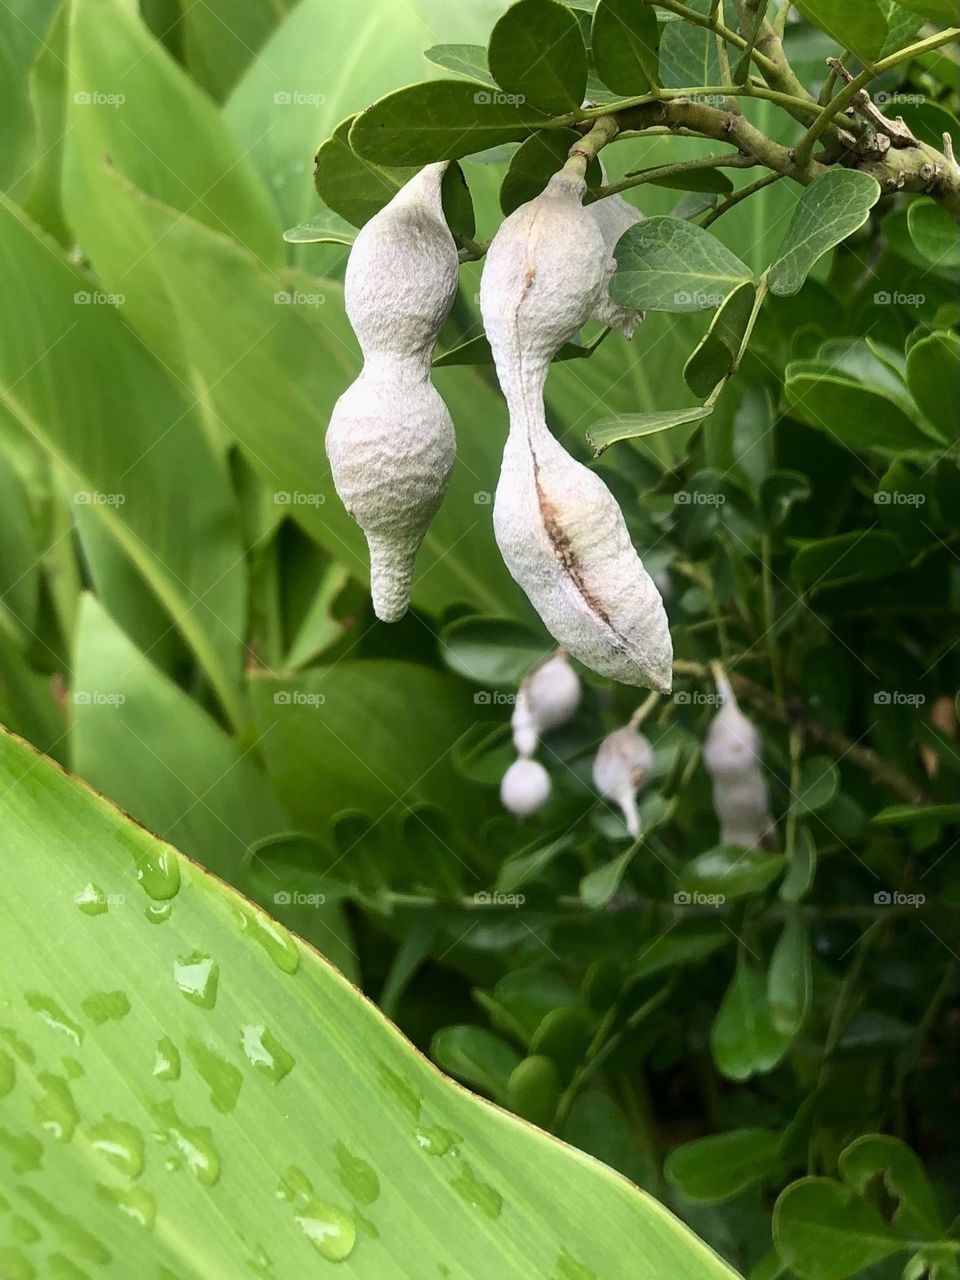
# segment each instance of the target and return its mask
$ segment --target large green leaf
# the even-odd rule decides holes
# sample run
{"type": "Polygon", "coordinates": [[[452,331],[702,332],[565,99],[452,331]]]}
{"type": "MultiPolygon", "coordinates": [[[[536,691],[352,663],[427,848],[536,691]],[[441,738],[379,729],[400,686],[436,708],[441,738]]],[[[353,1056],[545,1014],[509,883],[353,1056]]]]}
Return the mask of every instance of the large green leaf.
{"type": "Polygon", "coordinates": [[[281,927],[15,739],[0,740],[0,791],[7,877],[19,888],[0,903],[0,943],[6,972],[3,1153],[10,1199],[35,1232],[14,1251],[20,1274],[128,1276],[141,1273],[145,1257],[165,1273],[231,1280],[242,1275],[320,1276],[326,1261],[340,1261],[340,1275],[360,1278],[450,1276],[600,1275],[616,1280],[730,1280],[735,1274],[662,1207],[602,1165],[484,1103],[437,1073],[337,972],[281,927]]]}
{"type": "Polygon", "coordinates": [[[908,385],[915,400],[927,418],[948,440],[956,438],[960,419],[960,338],[953,332],[940,330],[916,341],[908,351],[906,364],[908,385]]]}
{"type": "Polygon", "coordinates": [[[784,394],[791,415],[821,430],[852,449],[893,453],[910,449],[928,450],[937,447],[933,434],[913,421],[894,399],[851,377],[824,361],[795,361],[787,366],[784,394]]]}
{"type": "Polygon", "coordinates": [[[780,1163],[779,1150],[781,1136],[778,1132],[764,1129],[738,1129],[685,1143],[672,1152],[665,1165],[665,1173],[684,1198],[694,1202],[715,1203],[728,1199],[776,1171],[780,1163]]]}
{"type": "Polygon", "coordinates": [[[808,1177],[792,1184],[781,1194],[774,1211],[774,1239],[781,1262],[803,1280],[843,1280],[903,1249],[905,1244],[895,1236],[875,1207],[850,1189],[826,1178],[808,1177]]]}
{"type": "Polygon", "coordinates": [[[776,259],[770,269],[769,282],[772,293],[788,296],[799,291],[811,269],[820,258],[862,226],[881,193],[880,185],[873,176],[854,170],[832,169],[815,179],[803,192],[776,259]]]}
{"type": "Polygon", "coordinates": [[[804,16],[835,39],[842,49],[849,49],[866,59],[877,58],[887,38],[887,24],[878,0],[845,0],[841,5],[832,0],[797,0],[797,7],[804,16]]]}
{"type": "Polygon", "coordinates": [[[717,308],[731,291],[751,276],[749,269],[713,235],[679,218],[656,217],[645,220],[628,229],[615,248],[617,271],[610,283],[611,296],[622,305],[640,310],[647,309],[674,312],[686,312],[717,308]]]}
{"type": "Polygon", "coordinates": [[[177,24],[177,33],[182,42],[186,65],[192,77],[217,99],[221,99],[239,79],[249,64],[257,59],[258,52],[275,28],[296,5],[297,0],[271,0],[267,5],[261,0],[204,0],[200,4],[184,3],[182,17],[177,24]]]}
{"type": "Polygon", "coordinates": [[[579,24],[570,9],[556,0],[518,0],[501,17],[491,32],[488,51],[489,68],[499,86],[521,104],[527,103],[552,115],[578,111],[584,98],[587,75],[587,55],[579,24]]]}
{"type": "Polygon", "coordinates": [[[711,1043],[714,1060],[720,1072],[732,1080],[742,1081],[770,1071],[781,1060],[789,1045],[790,1037],[782,1034],[774,1026],[764,978],[750,961],[741,958],[734,976],[712,1026],[711,1043]]]}
{"type": "Polygon", "coordinates": [[[246,589],[239,536],[227,482],[208,451],[194,409],[121,319],[116,302],[62,256],[59,248],[12,206],[0,200],[0,256],[5,284],[0,307],[6,308],[5,339],[0,346],[0,396],[13,417],[64,468],[73,501],[90,506],[115,537],[181,629],[225,705],[235,710],[246,589]],[[188,503],[183,501],[184,475],[195,484],[188,503]]]}
{"type": "Polygon", "coordinates": [[[599,0],[593,16],[591,31],[592,54],[599,76],[609,88],[620,94],[635,95],[644,93],[653,85],[659,83],[658,53],[660,30],[654,8],[646,4],[637,4],[630,0],[599,0]]]}

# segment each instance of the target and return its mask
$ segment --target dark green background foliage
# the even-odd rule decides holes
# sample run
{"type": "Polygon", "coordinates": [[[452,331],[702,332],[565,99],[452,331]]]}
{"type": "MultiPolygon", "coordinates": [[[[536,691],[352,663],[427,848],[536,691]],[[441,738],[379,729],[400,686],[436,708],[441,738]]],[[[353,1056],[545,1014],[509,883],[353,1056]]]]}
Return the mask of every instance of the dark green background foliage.
{"type": "Polygon", "coordinates": [[[948,1228],[956,1205],[956,991],[958,425],[957,176],[943,152],[945,132],[960,143],[958,47],[937,35],[955,16],[950,0],[803,2],[783,30],[775,3],[554,2],[480,3],[463,12],[437,0],[208,3],[16,0],[0,8],[3,128],[0,218],[0,719],[313,941],[452,1076],[611,1165],[663,1200],[751,1280],[959,1276],[948,1228]],[[478,317],[483,252],[504,214],[536,195],[592,120],[610,110],[624,132],[587,173],[591,197],[607,182],[649,216],[618,245],[614,297],[648,312],[632,343],[589,327],[559,354],[546,389],[549,425],[616,493],[645,564],[664,586],[677,658],[676,686],[644,723],[657,755],[638,845],[590,785],[596,743],[633,713],[637,695],[586,674],[582,708],[539,752],[554,781],[548,806],[523,825],[501,812],[496,787],[512,757],[508,721],[518,681],[553,645],[498,558],[490,514],[507,419],[478,317]],[[340,284],[351,238],[420,164],[450,157],[444,204],[465,265],[434,375],[458,428],[458,470],[419,559],[411,614],[390,629],[372,619],[362,537],[334,496],[322,442],[331,407],[360,367],[340,284]],[[779,835],[774,850],[722,849],[699,748],[715,706],[709,663],[721,660],[759,729],[779,835]],[[828,58],[840,58],[874,97],[817,131],[828,58]]]}

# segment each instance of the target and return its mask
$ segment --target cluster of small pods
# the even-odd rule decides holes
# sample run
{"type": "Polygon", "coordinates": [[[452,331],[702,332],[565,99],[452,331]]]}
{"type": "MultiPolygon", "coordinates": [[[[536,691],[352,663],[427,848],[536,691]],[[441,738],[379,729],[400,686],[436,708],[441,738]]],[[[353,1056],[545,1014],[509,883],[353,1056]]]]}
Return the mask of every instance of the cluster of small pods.
{"type": "Polygon", "coordinates": [[[518,757],[508,769],[501,783],[501,800],[505,808],[518,817],[528,816],[540,809],[549,797],[551,790],[550,776],[542,764],[533,758],[543,733],[569,720],[579,707],[582,694],[579,678],[564,654],[560,651],[532,670],[521,682],[511,720],[512,738],[518,757]]]}

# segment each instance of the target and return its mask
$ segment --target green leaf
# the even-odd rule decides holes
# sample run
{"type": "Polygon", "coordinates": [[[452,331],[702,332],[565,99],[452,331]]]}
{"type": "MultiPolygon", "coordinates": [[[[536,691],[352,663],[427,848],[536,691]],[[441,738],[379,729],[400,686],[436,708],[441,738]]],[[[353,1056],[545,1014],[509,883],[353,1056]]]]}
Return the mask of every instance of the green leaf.
{"type": "Polygon", "coordinates": [[[799,291],[815,263],[864,224],[881,193],[880,185],[872,176],[855,170],[830,169],[805,188],[769,273],[769,285],[772,292],[783,297],[799,291]]]}
{"type": "Polygon", "coordinates": [[[732,290],[752,276],[750,270],[714,236],[686,221],[669,217],[652,217],[632,226],[618,242],[615,251],[617,270],[610,283],[611,296],[622,305],[641,310],[686,312],[717,308],[732,290]]]}
{"type": "Polygon", "coordinates": [[[810,543],[798,552],[791,565],[791,576],[802,587],[807,589],[839,582],[881,578],[897,571],[905,561],[904,547],[893,534],[885,530],[867,530],[850,532],[810,543]]]}
{"type": "MultiPolygon", "coordinates": [[[[493,356],[485,334],[481,334],[445,352],[434,359],[432,363],[434,368],[468,365],[493,365],[493,356]]],[[[601,334],[586,345],[570,342],[563,345],[553,357],[553,362],[562,362],[589,358],[610,331],[605,329],[601,334]]]]}
{"type": "Polygon", "coordinates": [[[907,211],[908,228],[914,244],[919,252],[935,266],[949,268],[960,265],[960,241],[958,237],[957,224],[947,211],[932,199],[922,199],[912,202],[907,211]]]}
{"type": "MultiPolygon", "coordinates": [[[[719,169],[713,168],[705,168],[697,170],[680,171],[649,179],[651,184],[663,188],[705,193],[726,194],[733,190],[733,184],[730,178],[719,169]]],[[[626,176],[631,177],[640,176],[653,171],[655,167],[630,171],[626,176]]]]}
{"type": "Polygon", "coordinates": [[[589,872],[581,879],[579,889],[581,901],[590,909],[598,909],[606,906],[618,891],[624,874],[637,851],[637,846],[633,844],[624,853],[589,872]]]}
{"type": "Polygon", "coordinates": [[[772,1022],[776,1031],[785,1036],[795,1037],[803,1027],[809,1012],[812,996],[812,955],[809,931],[796,909],[788,918],[772,953],[767,978],[767,995],[772,1022]]]}
{"type": "Polygon", "coordinates": [[[871,825],[887,826],[898,825],[909,826],[919,823],[942,823],[953,822],[960,818],[960,803],[920,806],[914,805],[899,805],[886,807],[871,818],[871,825]]]}
{"type": "Polygon", "coordinates": [[[912,419],[891,397],[835,370],[833,366],[820,361],[796,361],[787,365],[784,389],[785,402],[792,416],[824,432],[853,450],[895,453],[912,449],[927,451],[937,447],[937,438],[912,419]]]}
{"type": "Polygon", "coordinates": [[[713,412],[712,408],[696,406],[685,409],[660,411],[648,413],[626,414],[616,418],[606,418],[595,423],[587,430],[587,439],[596,456],[600,456],[610,446],[621,441],[655,434],[673,427],[703,420],[713,412]]]}
{"type": "Polygon", "coordinates": [[[780,1062],[790,1043],[790,1037],[782,1035],[773,1024],[764,977],[749,960],[741,959],[711,1028],[711,1048],[717,1068],[728,1079],[742,1081],[770,1071],[780,1062]]]}
{"type": "Polygon", "coordinates": [[[797,0],[797,7],[806,18],[828,34],[844,49],[849,49],[869,61],[877,58],[885,43],[887,35],[887,24],[877,0],[845,0],[842,5],[835,4],[835,0],[797,0]]]}
{"type": "MultiPolygon", "coordinates": [[[[514,153],[501,187],[500,202],[502,212],[507,216],[517,208],[541,194],[551,177],[561,169],[572,146],[580,140],[580,135],[571,129],[541,130],[524,141],[514,153]]],[[[590,162],[587,172],[587,184],[594,190],[598,189],[602,180],[599,162],[595,159],[590,162]]]]}
{"type": "Polygon", "coordinates": [[[833,801],[839,789],[840,776],[837,766],[832,759],[826,756],[817,756],[805,760],[801,767],[797,793],[793,798],[793,803],[799,813],[812,813],[824,808],[833,801]]]}
{"type": "Polygon", "coordinates": [[[729,942],[732,938],[728,931],[707,929],[701,927],[685,933],[681,926],[676,929],[639,945],[637,959],[631,970],[631,977],[635,979],[646,978],[655,973],[701,960],[729,942]]]}
{"type": "Polygon", "coordinates": [[[587,55],[578,21],[568,8],[554,0],[518,0],[500,18],[491,32],[488,53],[489,69],[505,93],[553,115],[559,115],[579,111],[585,95],[587,72],[587,55]]]}
{"type": "Polygon", "coordinates": [[[900,1140],[887,1135],[867,1134],[857,1139],[841,1153],[838,1163],[838,1171],[843,1180],[862,1195],[868,1196],[878,1175],[883,1178],[888,1196],[899,1202],[889,1225],[899,1234],[912,1239],[937,1237],[944,1233],[935,1196],[925,1169],[916,1154],[900,1140]]]}
{"type": "Polygon", "coordinates": [[[511,1110],[532,1124],[548,1129],[554,1119],[561,1092],[561,1085],[556,1065],[548,1058],[538,1054],[526,1058],[519,1063],[510,1076],[506,1093],[506,1102],[511,1110]]]}
{"type": "Polygon", "coordinates": [[[483,46],[467,44],[442,44],[429,47],[423,54],[429,61],[444,69],[466,77],[474,81],[496,87],[496,82],[488,70],[487,51],[483,46]]]}
{"type": "Polygon", "coordinates": [[[713,1204],[727,1200],[777,1171],[780,1165],[779,1152],[780,1134],[775,1131],[760,1129],[739,1129],[685,1143],[672,1152],[665,1163],[664,1171],[668,1179],[685,1199],[694,1203],[713,1204]]]}
{"type": "Polygon", "coordinates": [[[932,21],[941,23],[947,26],[960,25],[960,6],[956,0],[896,0],[901,6],[932,21]]]}
{"type": "Polygon", "coordinates": [[[794,903],[802,900],[812,887],[816,873],[817,853],[815,843],[808,827],[798,823],[794,851],[780,888],[779,896],[783,901],[794,903]]]}
{"type": "Polygon", "coordinates": [[[687,361],[684,367],[684,378],[692,393],[702,398],[709,396],[714,389],[734,372],[738,366],[754,312],[757,294],[754,284],[748,281],[734,288],[717,311],[706,333],[687,361]]]}
{"type": "Polygon", "coordinates": [[[921,338],[910,347],[906,357],[907,379],[910,390],[916,402],[927,418],[947,440],[956,439],[958,433],[957,388],[960,383],[960,339],[955,333],[942,330],[921,338]]]}
{"type": "Polygon", "coordinates": [[[419,165],[466,156],[503,143],[520,139],[543,123],[544,114],[532,107],[503,100],[507,96],[481,84],[459,80],[440,80],[411,86],[387,95],[356,117],[349,134],[350,146],[361,159],[392,166],[419,165]]]}
{"type": "Polygon", "coordinates": [[[755,850],[748,851],[738,847],[719,847],[699,855],[686,864],[680,875],[681,888],[691,897],[695,895],[718,895],[721,901],[761,892],[775,880],[785,865],[781,854],[770,854],[755,850]]]}
{"type": "Polygon", "coordinates": [[[356,237],[356,229],[332,210],[319,214],[308,222],[299,225],[284,232],[283,238],[287,243],[296,244],[321,243],[336,243],[348,246],[352,245],[356,237]]]}
{"type": "MultiPolygon", "coordinates": [[[[467,617],[455,620],[444,628],[440,636],[440,653],[443,660],[452,671],[478,684],[499,687],[517,685],[527,673],[553,651],[553,642],[542,633],[515,620],[485,617],[467,617]]],[[[492,700],[489,693],[479,696],[478,706],[488,705],[492,700]]]]}
{"type": "Polygon", "coordinates": [[[175,21],[165,20],[158,33],[162,37],[174,30],[182,43],[183,59],[193,78],[215,98],[222,99],[242,75],[247,66],[256,59],[261,48],[298,0],[275,0],[269,5],[263,5],[260,0],[206,0],[200,5],[184,4],[182,13],[175,21]]]}
{"type": "Polygon", "coordinates": [[[448,1073],[498,1099],[505,1099],[511,1074],[521,1060],[520,1054],[502,1038],[482,1027],[465,1025],[445,1027],[436,1033],[431,1044],[431,1056],[448,1073]]]}
{"type": "Polygon", "coordinates": [[[651,86],[659,84],[659,49],[660,30],[656,12],[652,5],[635,3],[631,0],[598,0],[592,21],[591,42],[593,60],[601,80],[618,94],[633,96],[645,93],[651,86]]]}
{"type": "Polygon", "coordinates": [[[803,1280],[844,1280],[879,1262],[905,1247],[889,1229],[876,1209],[850,1189],[826,1178],[808,1177],[793,1183],[782,1192],[775,1206],[773,1224],[774,1242],[782,1264],[803,1280]]]}
{"type": "MultiPolygon", "coordinates": [[[[683,20],[666,23],[662,36],[659,61],[663,85],[667,87],[678,88],[701,85],[716,85],[720,83],[720,69],[716,38],[713,33],[700,26],[683,20]]],[[[688,6],[705,17],[712,10],[712,0],[693,0],[688,6]]]]}
{"type": "Polygon", "coordinates": [[[400,167],[378,165],[359,158],[349,144],[349,133],[357,116],[350,116],[339,124],[331,137],[321,144],[316,155],[314,177],[316,190],[329,209],[355,227],[361,227],[393,198],[396,193],[417,171],[414,166],[400,167]]]}
{"type": "Polygon", "coordinates": [[[635,1280],[659,1280],[665,1265],[677,1280],[735,1280],[731,1270],[661,1207],[611,1171],[493,1108],[443,1078],[339,973],[258,910],[21,743],[5,736],[0,743],[0,810],[19,893],[0,900],[0,935],[7,981],[4,1019],[29,1061],[17,1060],[4,1110],[5,1194],[52,1230],[47,1242],[106,1280],[140,1273],[148,1246],[151,1265],[177,1275],[240,1276],[265,1255],[278,1276],[308,1276],[338,1257],[342,1276],[386,1275],[415,1280],[463,1257],[476,1274],[528,1280],[530,1255],[553,1261],[565,1250],[600,1275],[616,1275],[629,1241],[635,1280]],[[80,1063],[80,1073],[63,1074],[64,1054],[80,1063]],[[551,1191],[560,1184],[570,1195],[561,1205],[551,1191]],[[163,923],[151,923],[146,911],[164,911],[163,923]],[[407,1198],[419,1206],[414,1227],[407,1198]]]}

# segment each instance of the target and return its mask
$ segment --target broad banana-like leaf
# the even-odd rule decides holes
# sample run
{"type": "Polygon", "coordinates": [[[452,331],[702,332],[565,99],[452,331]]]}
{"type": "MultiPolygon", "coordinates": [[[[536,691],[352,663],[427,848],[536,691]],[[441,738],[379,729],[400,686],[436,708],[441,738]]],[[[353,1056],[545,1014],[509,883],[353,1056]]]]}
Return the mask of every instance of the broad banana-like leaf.
{"type": "Polygon", "coordinates": [[[606,1167],[476,1098],[441,1075],[331,966],[264,914],[14,737],[0,735],[0,822],[6,891],[0,897],[0,963],[5,976],[0,1033],[0,1172],[7,1213],[0,1215],[0,1251],[6,1274],[109,1278],[145,1275],[204,1280],[337,1276],[379,1280],[487,1280],[732,1280],[734,1273],[665,1209],[606,1167]]]}

